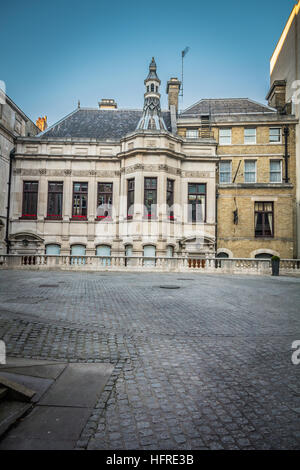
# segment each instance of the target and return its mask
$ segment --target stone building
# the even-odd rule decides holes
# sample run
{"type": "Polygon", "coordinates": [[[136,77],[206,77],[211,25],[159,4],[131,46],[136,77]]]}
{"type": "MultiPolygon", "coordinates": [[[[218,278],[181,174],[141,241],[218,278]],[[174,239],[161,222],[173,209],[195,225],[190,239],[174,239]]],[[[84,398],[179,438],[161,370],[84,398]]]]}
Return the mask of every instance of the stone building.
{"type": "Polygon", "coordinates": [[[249,257],[279,255],[284,258],[294,257],[295,169],[295,115],[277,113],[276,109],[245,99],[201,100],[178,115],[178,97],[181,83],[176,77],[167,82],[168,110],[160,110],[160,84],[153,58],[145,82],[144,109],[119,109],[113,99],[103,99],[95,109],[79,107],[66,117],[37,136],[24,136],[17,139],[13,172],[12,201],[10,216],[10,239],[11,253],[32,254],[36,253],[85,255],[132,255],[149,257],[160,256],[210,256],[249,257]],[[289,131],[286,151],[284,134],[286,127],[289,131]],[[285,164],[289,152],[288,173],[285,164]]]}
{"type": "Polygon", "coordinates": [[[7,249],[6,236],[6,224],[7,216],[8,194],[9,172],[10,166],[11,152],[14,148],[16,139],[19,136],[35,135],[40,131],[34,124],[12,100],[0,88],[0,254],[5,254],[7,249]]]}
{"type": "Polygon", "coordinates": [[[300,128],[299,124],[300,110],[300,13],[300,0],[294,7],[288,19],[270,60],[270,90],[267,97],[270,105],[275,107],[280,114],[293,113],[298,120],[296,127],[296,179],[297,183],[296,188],[296,216],[297,257],[300,258],[300,128]]]}
{"type": "Polygon", "coordinates": [[[255,258],[253,257],[267,257],[275,254],[285,258],[295,257],[295,194],[296,182],[295,153],[295,126],[297,122],[294,115],[277,113],[277,110],[248,99],[204,99],[184,111],[177,121],[178,135],[188,138],[201,137],[204,133],[211,132],[218,144],[217,153],[219,160],[218,182],[216,195],[217,213],[217,242],[216,251],[219,256],[255,258]],[[285,139],[288,143],[285,151],[285,139]],[[289,135],[284,135],[288,129],[289,135]]]}
{"type": "Polygon", "coordinates": [[[12,204],[10,216],[10,231],[11,253],[30,253],[106,255],[127,254],[151,256],[171,256],[188,252],[213,256],[215,252],[216,215],[215,210],[216,176],[216,142],[209,134],[195,140],[184,139],[177,134],[177,107],[180,82],[173,78],[168,82],[169,98],[169,110],[162,111],[160,105],[160,81],[157,75],[155,62],[153,58],[145,82],[144,109],[118,109],[114,100],[102,100],[96,109],[78,108],[56,124],[35,137],[20,137],[17,141],[13,173],[12,204]]]}

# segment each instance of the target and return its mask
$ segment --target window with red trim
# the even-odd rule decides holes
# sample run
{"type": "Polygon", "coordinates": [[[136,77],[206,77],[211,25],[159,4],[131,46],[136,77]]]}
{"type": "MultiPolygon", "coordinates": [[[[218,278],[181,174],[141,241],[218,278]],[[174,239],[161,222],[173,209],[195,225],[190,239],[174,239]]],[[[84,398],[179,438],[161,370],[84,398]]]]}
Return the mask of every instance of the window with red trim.
{"type": "Polygon", "coordinates": [[[168,179],[167,180],[167,209],[168,213],[167,214],[170,220],[173,220],[174,218],[173,206],[174,202],[174,180],[168,179]]]}
{"type": "Polygon", "coordinates": [[[88,183],[83,183],[79,182],[81,183],[73,183],[73,201],[72,214],[72,218],[79,219],[86,219],[87,217],[87,212],[88,190],[88,183]]]}
{"type": "Polygon", "coordinates": [[[48,195],[47,214],[47,218],[55,219],[59,219],[62,218],[62,212],[63,190],[63,182],[48,182],[48,195]]]}
{"type": "Polygon", "coordinates": [[[23,184],[23,197],[22,214],[22,218],[35,219],[37,216],[37,212],[38,190],[38,182],[36,181],[24,181],[23,184]]]}
{"type": "Polygon", "coordinates": [[[101,220],[102,219],[111,219],[112,217],[112,212],[113,190],[113,183],[98,183],[97,207],[97,219],[101,220]]]}
{"type": "Polygon", "coordinates": [[[133,178],[128,180],[127,181],[127,217],[128,219],[132,219],[133,218],[134,210],[134,204],[135,184],[135,179],[133,178]]]}
{"type": "Polygon", "coordinates": [[[157,178],[147,177],[144,180],[144,216],[149,219],[151,218],[155,218],[156,216],[157,194],[157,178]]]}

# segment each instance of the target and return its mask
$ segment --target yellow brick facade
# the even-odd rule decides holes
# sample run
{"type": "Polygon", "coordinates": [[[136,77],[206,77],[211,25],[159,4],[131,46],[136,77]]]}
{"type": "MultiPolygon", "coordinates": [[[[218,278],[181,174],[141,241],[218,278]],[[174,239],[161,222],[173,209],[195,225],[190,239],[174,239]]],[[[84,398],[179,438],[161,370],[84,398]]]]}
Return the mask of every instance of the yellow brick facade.
{"type": "MultiPolygon", "coordinates": [[[[231,145],[218,145],[217,153],[221,161],[230,161],[232,166],[231,182],[235,176],[235,184],[218,184],[217,195],[217,253],[224,252],[231,257],[242,258],[251,258],[262,253],[275,254],[283,258],[294,258],[296,253],[295,214],[296,206],[295,197],[296,191],[295,124],[276,122],[262,124],[258,122],[253,121],[237,125],[225,123],[219,123],[211,129],[215,140],[219,143],[220,128],[231,128],[231,145]],[[255,202],[273,202],[274,215],[274,226],[273,237],[255,237],[255,202]],[[282,183],[270,183],[270,160],[282,160],[282,183]],[[245,160],[256,160],[256,183],[245,183],[245,160]],[[285,163],[284,156],[285,152],[283,130],[287,124],[289,128],[288,161],[289,184],[284,183],[285,171],[285,163]],[[272,144],[269,140],[270,127],[278,127],[282,129],[281,143],[272,144]],[[256,128],[256,144],[246,144],[244,142],[244,131],[247,127],[256,128]],[[234,210],[238,211],[238,224],[234,223],[234,210]]],[[[187,128],[197,129],[197,125],[178,128],[178,134],[185,138],[187,128]]]]}

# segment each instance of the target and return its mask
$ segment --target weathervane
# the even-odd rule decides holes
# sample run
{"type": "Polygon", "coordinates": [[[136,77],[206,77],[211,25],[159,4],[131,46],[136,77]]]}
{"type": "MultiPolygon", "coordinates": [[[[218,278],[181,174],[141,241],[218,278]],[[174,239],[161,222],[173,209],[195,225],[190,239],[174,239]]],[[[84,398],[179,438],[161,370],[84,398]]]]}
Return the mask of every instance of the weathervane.
{"type": "Polygon", "coordinates": [[[181,87],[181,91],[180,95],[182,98],[182,103],[183,101],[183,80],[184,72],[183,74],[184,68],[183,66],[184,62],[184,58],[188,52],[190,48],[188,47],[187,47],[181,52],[182,62],[182,66],[181,87]]]}

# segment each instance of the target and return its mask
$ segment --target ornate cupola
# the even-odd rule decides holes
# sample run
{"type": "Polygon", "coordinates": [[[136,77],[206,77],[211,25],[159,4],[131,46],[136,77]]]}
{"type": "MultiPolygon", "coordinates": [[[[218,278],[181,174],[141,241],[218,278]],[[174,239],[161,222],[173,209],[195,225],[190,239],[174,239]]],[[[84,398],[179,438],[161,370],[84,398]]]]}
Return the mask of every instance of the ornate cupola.
{"type": "Polygon", "coordinates": [[[159,87],[161,82],[157,75],[156,71],[157,69],[155,61],[153,57],[151,62],[149,66],[149,73],[147,77],[144,81],[145,87],[143,115],[138,124],[137,129],[144,130],[167,130],[167,129],[162,116],[161,115],[160,98],[159,87]]]}

